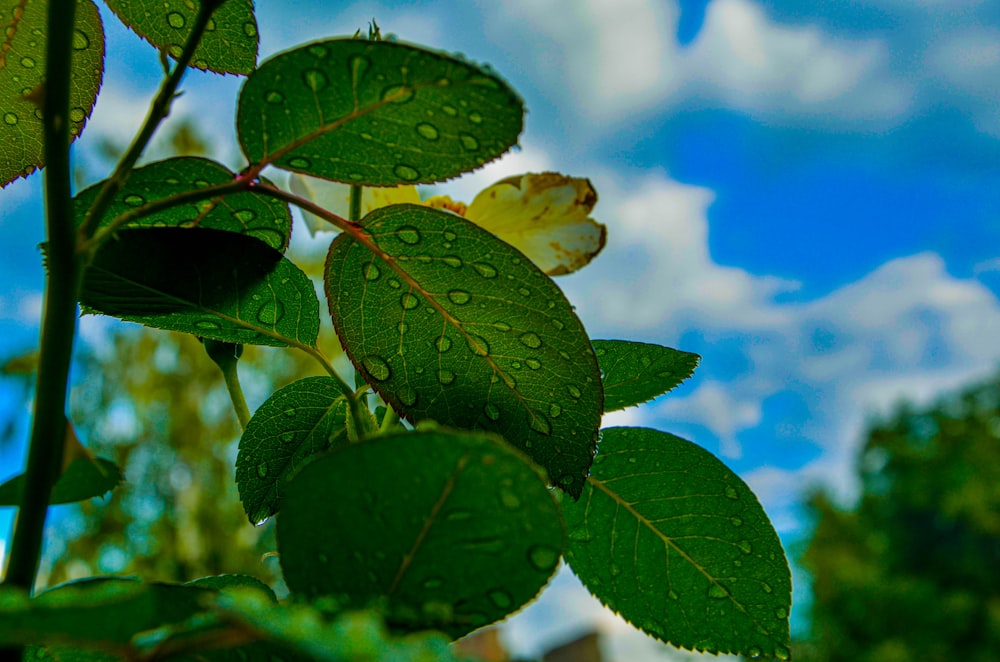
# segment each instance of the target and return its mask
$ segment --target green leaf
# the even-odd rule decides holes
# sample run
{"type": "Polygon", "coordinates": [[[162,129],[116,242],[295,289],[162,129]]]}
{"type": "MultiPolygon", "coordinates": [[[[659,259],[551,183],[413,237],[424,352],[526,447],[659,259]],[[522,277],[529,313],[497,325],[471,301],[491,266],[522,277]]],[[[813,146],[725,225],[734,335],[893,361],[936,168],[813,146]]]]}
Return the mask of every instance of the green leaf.
{"type": "Polygon", "coordinates": [[[248,575],[234,574],[223,574],[203,577],[186,583],[185,585],[217,591],[223,593],[231,593],[237,590],[243,591],[248,590],[254,590],[264,596],[272,603],[277,603],[277,599],[272,589],[256,578],[248,575]]]}
{"type": "Polygon", "coordinates": [[[287,497],[277,525],[280,558],[288,588],[307,597],[334,596],[349,608],[362,608],[376,601],[387,601],[389,623],[409,629],[436,628],[456,637],[506,616],[534,597],[557,569],[564,536],[555,500],[535,468],[501,440],[482,435],[433,431],[387,435],[336,449],[304,467],[287,487],[287,497]]]}
{"type": "Polygon", "coordinates": [[[337,444],[346,442],[347,403],[335,380],[329,377],[312,377],[293,382],[274,393],[254,414],[241,437],[236,464],[236,481],[244,508],[251,522],[257,523],[278,512],[289,478],[317,454],[337,444]]]}
{"type": "Polygon", "coordinates": [[[562,504],[568,531],[567,561],[586,586],[602,602],[648,634],[679,647],[711,652],[788,658],[791,576],[780,542],[758,500],[742,480],[708,452],[694,444],[664,432],[639,428],[614,428],[603,430],[598,454],[581,500],[562,504]]]}
{"type": "MultiPolygon", "coordinates": [[[[102,458],[78,458],[70,463],[53,488],[50,505],[56,505],[77,502],[102,496],[120,484],[123,480],[122,471],[112,462],[102,458]]],[[[0,485],[0,506],[16,506],[20,505],[25,475],[20,474],[0,485]]]]}
{"type": "MultiPolygon", "coordinates": [[[[0,0],[0,23],[5,35],[0,54],[0,143],[0,186],[5,186],[16,179],[29,175],[43,165],[43,129],[41,107],[44,89],[47,39],[44,31],[48,12],[48,0],[0,0]]],[[[94,106],[102,80],[104,65],[104,40],[103,27],[97,7],[91,0],[78,0],[72,46],[70,102],[70,130],[73,137],[80,134],[94,106]]]]}
{"type": "MultiPolygon", "coordinates": [[[[251,0],[227,0],[213,13],[189,66],[218,73],[248,74],[255,68],[258,48],[258,31],[251,0]]],[[[195,23],[201,1],[181,0],[106,0],[107,4],[123,23],[160,51],[165,51],[174,59],[179,57],[195,23]]]]}
{"type": "Polygon", "coordinates": [[[700,360],[698,355],[652,344],[620,340],[594,340],[593,345],[603,374],[604,398],[604,411],[609,412],[622,409],[648,401],[671,390],[692,375],[700,360]]]}
{"type": "Polygon", "coordinates": [[[364,243],[344,233],[333,242],[327,260],[326,289],[331,315],[344,349],[375,390],[402,415],[413,422],[428,419],[463,429],[483,429],[500,434],[547,470],[551,479],[574,496],[579,496],[592,459],[602,408],[600,374],[590,341],[566,298],[554,283],[520,252],[473,224],[453,214],[417,205],[397,205],[372,211],[362,222],[364,243]]]}
{"type": "MultiPolygon", "coordinates": [[[[246,192],[176,206],[137,218],[125,224],[121,228],[160,227],[198,227],[230,231],[257,238],[278,251],[284,252],[288,245],[292,223],[291,214],[286,204],[273,198],[246,192]]],[[[115,197],[97,228],[106,227],[123,214],[132,213],[149,204],[196,189],[232,181],[237,175],[221,164],[203,158],[191,157],[178,157],[154,163],[133,171],[125,186],[115,197]]],[[[81,224],[105,182],[101,182],[80,192],[74,200],[77,223],[81,224]]]]}
{"type": "Polygon", "coordinates": [[[237,128],[242,149],[252,164],[269,164],[331,180],[374,186],[438,182],[472,170],[500,156],[516,143],[523,121],[523,103],[501,78],[484,68],[433,51],[398,43],[352,39],[341,39],[315,43],[282,53],[263,63],[246,81],[238,101],[237,128]]]}
{"type": "Polygon", "coordinates": [[[312,283],[297,267],[272,248],[254,238],[224,231],[205,229],[147,228],[120,231],[100,247],[84,273],[80,304],[91,310],[157,328],[185,332],[230,343],[309,347],[315,346],[319,326],[318,303],[312,283]]]}
{"type": "Polygon", "coordinates": [[[373,612],[353,612],[339,614],[331,618],[312,605],[304,604],[275,605],[253,591],[234,592],[230,595],[222,596],[218,602],[218,607],[227,620],[241,625],[243,629],[259,633],[270,640],[318,662],[451,662],[456,660],[445,638],[436,632],[416,633],[401,637],[391,637],[382,619],[373,612]]]}

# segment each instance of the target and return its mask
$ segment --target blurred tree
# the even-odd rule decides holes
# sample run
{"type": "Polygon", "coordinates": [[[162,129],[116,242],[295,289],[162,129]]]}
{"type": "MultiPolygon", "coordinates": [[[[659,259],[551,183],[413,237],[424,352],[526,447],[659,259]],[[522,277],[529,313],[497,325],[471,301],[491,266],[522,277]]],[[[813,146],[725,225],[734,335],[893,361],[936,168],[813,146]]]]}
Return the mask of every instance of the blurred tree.
{"type": "Polygon", "coordinates": [[[813,579],[812,633],[796,650],[797,660],[830,662],[849,661],[1000,661],[1000,374],[991,381],[968,389],[923,411],[903,405],[893,417],[870,430],[859,465],[862,490],[859,502],[850,510],[839,509],[826,494],[818,493],[809,501],[817,526],[801,560],[813,579]]]}

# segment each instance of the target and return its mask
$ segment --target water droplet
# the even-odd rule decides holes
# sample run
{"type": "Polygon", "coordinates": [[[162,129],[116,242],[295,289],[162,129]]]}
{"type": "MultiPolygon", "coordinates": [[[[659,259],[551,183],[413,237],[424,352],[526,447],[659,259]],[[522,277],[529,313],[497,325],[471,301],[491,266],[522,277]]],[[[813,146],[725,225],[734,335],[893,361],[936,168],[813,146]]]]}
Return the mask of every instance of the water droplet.
{"type": "Polygon", "coordinates": [[[791,656],[789,650],[781,646],[777,646],[775,649],[774,654],[775,657],[780,660],[785,661],[789,660],[791,656]]]}
{"type": "Polygon", "coordinates": [[[558,418],[561,414],[562,409],[560,405],[556,403],[551,403],[549,411],[549,415],[553,418],[558,418]]]}
{"type": "Polygon", "coordinates": [[[381,275],[380,270],[375,263],[370,263],[365,265],[364,266],[364,278],[369,281],[374,281],[378,279],[381,275]]]}
{"type": "Polygon", "coordinates": [[[304,169],[308,169],[312,167],[311,161],[305,158],[299,157],[294,157],[287,161],[288,165],[293,168],[304,169]]]}
{"type": "Polygon", "coordinates": [[[280,438],[283,443],[288,444],[292,443],[295,439],[295,434],[291,431],[282,433],[280,438]]]}
{"type": "Polygon", "coordinates": [[[531,412],[530,417],[530,426],[532,430],[544,435],[551,435],[552,432],[551,425],[547,418],[543,415],[536,412],[531,412]]]}
{"type": "Polygon", "coordinates": [[[181,14],[177,12],[170,12],[167,16],[168,23],[172,28],[179,29],[184,27],[186,23],[185,17],[181,14]]]}
{"type": "Polygon", "coordinates": [[[530,348],[537,349],[542,345],[542,341],[538,335],[532,332],[527,332],[518,337],[522,344],[530,348]]]}
{"type": "Polygon", "coordinates": [[[411,406],[415,405],[418,399],[418,394],[413,388],[408,385],[404,385],[400,390],[399,395],[400,402],[405,406],[411,406]]]}
{"type": "Polygon", "coordinates": [[[471,296],[468,292],[461,290],[450,290],[447,295],[449,300],[453,303],[460,305],[467,304],[471,300],[471,296]]]}
{"type": "Polygon", "coordinates": [[[79,123],[83,121],[86,115],[84,109],[77,107],[75,107],[70,110],[70,120],[75,123],[79,123]]]}
{"type": "Polygon", "coordinates": [[[558,551],[546,545],[535,545],[529,549],[527,557],[530,564],[539,571],[546,572],[550,572],[557,564],[560,555],[558,551]]]}
{"type": "Polygon", "coordinates": [[[314,92],[318,92],[326,88],[329,84],[329,80],[327,76],[323,71],[313,68],[303,70],[302,75],[303,83],[314,92]]]}
{"type": "Polygon", "coordinates": [[[519,370],[522,368],[522,363],[519,361],[514,360],[511,364],[512,368],[519,370]]]}
{"type": "Polygon", "coordinates": [[[447,352],[452,347],[452,342],[448,336],[441,336],[435,341],[435,345],[436,349],[440,352],[447,352]]]}
{"type": "Polygon", "coordinates": [[[456,116],[458,112],[457,109],[452,106],[448,105],[442,105],[441,110],[446,114],[453,117],[456,116]]]}
{"type": "Polygon", "coordinates": [[[77,29],[74,32],[72,39],[72,48],[75,50],[86,50],[90,45],[90,39],[85,33],[77,29]]]}
{"type": "Polygon", "coordinates": [[[438,381],[443,385],[448,385],[452,384],[455,380],[455,375],[452,371],[448,370],[438,370],[438,381]]]}
{"type": "MultiPolygon", "coordinates": [[[[351,75],[352,82],[356,85],[360,82],[370,67],[370,60],[364,55],[356,54],[349,57],[347,61],[349,71],[351,75]]],[[[325,48],[323,55],[316,55],[319,57],[326,57],[325,48]]]]}
{"type": "Polygon", "coordinates": [[[401,296],[400,301],[402,308],[406,310],[411,310],[415,308],[419,305],[419,298],[408,291],[401,296]]]}
{"type": "Polygon", "coordinates": [[[486,539],[479,539],[467,541],[461,544],[462,548],[469,551],[475,552],[495,554],[503,552],[507,549],[507,544],[503,539],[495,538],[488,538],[486,539]]]}
{"type": "Polygon", "coordinates": [[[288,418],[293,418],[297,415],[297,410],[294,408],[290,408],[283,411],[284,415],[288,418]]]}
{"type": "Polygon", "coordinates": [[[751,543],[747,540],[742,540],[736,544],[739,549],[745,554],[752,554],[752,547],[751,543]]]}
{"type": "MultiPolygon", "coordinates": [[[[308,47],[308,52],[316,58],[318,59],[322,59],[326,57],[328,53],[327,49],[323,46],[319,44],[315,44],[308,47]]],[[[365,57],[363,56],[358,56],[356,55],[351,58],[358,57],[365,57]]]]}
{"type": "Polygon", "coordinates": [[[422,585],[424,589],[428,590],[432,590],[437,589],[443,586],[445,582],[443,578],[439,577],[432,577],[425,580],[422,585]]]}
{"type": "Polygon", "coordinates": [[[125,197],[123,201],[125,204],[131,207],[139,207],[145,204],[146,202],[145,198],[139,195],[135,194],[130,194],[125,197]]]}
{"type": "Polygon", "coordinates": [[[4,119],[5,123],[12,126],[18,124],[19,120],[18,116],[15,114],[10,112],[4,113],[4,119]]]}
{"type": "Polygon", "coordinates": [[[382,357],[375,355],[367,355],[362,359],[362,363],[367,372],[376,380],[381,381],[387,380],[391,375],[391,370],[389,365],[382,357]]]}
{"type": "Polygon", "coordinates": [[[267,477],[269,468],[267,462],[262,462],[257,465],[256,472],[259,478],[263,479],[267,477]]]}
{"type": "Polygon", "coordinates": [[[266,301],[257,312],[257,320],[263,325],[273,326],[280,322],[283,317],[285,311],[284,306],[279,300],[266,301]]]}
{"type": "Polygon", "coordinates": [[[462,259],[456,256],[450,255],[442,258],[443,262],[450,267],[458,269],[464,265],[462,259]]]}
{"type": "Polygon", "coordinates": [[[491,602],[498,608],[502,610],[508,609],[513,605],[513,600],[509,593],[500,589],[494,589],[487,594],[491,602]]]}
{"type": "Polygon", "coordinates": [[[527,288],[522,287],[518,289],[518,291],[521,295],[526,297],[531,295],[531,291],[527,288]]]}
{"type": "Polygon", "coordinates": [[[170,44],[167,49],[168,53],[175,58],[179,58],[183,52],[183,48],[178,44],[170,44]]]}
{"type": "Polygon", "coordinates": [[[415,128],[418,135],[427,140],[436,141],[439,137],[439,131],[434,125],[425,122],[417,124],[415,128]]]}
{"type": "Polygon", "coordinates": [[[264,97],[266,102],[275,105],[284,103],[285,99],[284,95],[280,92],[276,90],[270,90],[265,92],[265,96],[264,97]]]}
{"type": "Polygon", "coordinates": [[[736,490],[734,487],[727,485],[725,488],[724,493],[726,497],[732,500],[736,500],[739,498],[736,490]]]}
{"type": "Polygon", "coordinates": [[[767,583],[763,583],[762,585],[762,589],[764,592],[769,594],[773,592],[773,588],[768,584],[767,583]]]}
{"type": "Polygon", "coordinates": [[[490,347],[487,341],[481,337],[472,334],[468,334],[466,341],[469,349],[472,353],[478,356],[487,356],[490,352],[490,347]]]}
{"type": "Polygon", "coordinates": [[[381,97],[383,101],[388,101],[394,103],[404,103],[408,102],[414,98],[414,89],[405,85],[392,85],[384,89],[381,97]]]}
{"type": "Polygon", "coordinates": [[[566,386],[566,389],[570,396],[575,399],[579,399],[582,394],[579,388],[571,384],[566,386]]]}
{"type": "Polygon", "coordinates": [[[388,282],[389,286],[394,289],[398,289],[402,286],[401,285],[399,281],[395,279],[390,279],[388,282]]]}
{"type": "Polygon", "coordinates": [[[473,112],[469,113],[468,118],[472,123],[477,124],[482,124],[483,118],[481,114],[477,112],[473,111],[473,112]]]}
{"type": "Polygon", "coordinates": [[[468,511],[462,510],[454,510],[449,512],[445,516],[447,520],[452,521],[464,521],[472,518],[472,513],[468,511]]]}
{"type": "Polygon", "coordinates": [[[479,275],[485,278],[495,278],[497,275],[497,269],[488,263],[477,262],[472,264],[472,267],[476,270],[479,275]]]}
{"type": "Polygon", "coordinates": [[[457,235],[451,231],[444,231],[443,234],[444,239],[449,242],[455,241],[457,239],[457,235]]]}
{"type": "Polygon", "coordinates": [[[763,654],[761,649],[759,647],[753,646],[747,650],[747,654],[752,658],[758,658],[763,654]]]}
{"type": "Polygon", "coordinates": [[[222,329],[222,325],[217,322],[210,320],[199,320],[194,323],[195,327],[201,330],[208,331],[217,331],[222,329]]]}
{"type": "Polygon", "coordinates": [[[477,151],[480,147],[478,139],[470,134],[464,133],[459,133],[459,139],[463,148],[467,151],[477,151]]]}
{"type": "Polygon", "coordinates": [[[729,593],[728,590],[719,584],[714,582],[709,586],[708,593],[708,597],[716,599],[721,599],[729,597],[729,593]]]}
{"type": "Polygon", "coordinates": [[[501,488],[499,492],[499,498],[502,506],[510,510],[515,510],[521,507],[521,501],[517,494],[507,488],[501,488]]]}
{"type": "Polygon", "coordinates": [[[498,408],[492,403],[487,403],[484,408],[484,413],[489,420],[496,421],[500,418],[500,412],[498,408]]]}
{"type": "Polygon", "coordinates": [[[532,358],[525,359],[525,363],[529,368],[533,370],[538,370],[543,366],[539,360],[532,358]]]}
{"type": "Polygon", "coordinates": [[[786,609],[782,608],[778,608],[775,612],[775,616],[779,619],[786,619],[788,614],[786,609]]]}
{"type": "Polygon", "coordinates": [[[394,168],[394,172],[397,176],[405,181],[414,181],[420,178],[420,172],[411,166],[403,164],[399,164],[394,168]]]}
{"type": "Polygon", "coordinates": [[[632,464],[636,464],[637,462],[637,458],[633,457],[629,457],[628,459],[628,463],[632,464]]]}

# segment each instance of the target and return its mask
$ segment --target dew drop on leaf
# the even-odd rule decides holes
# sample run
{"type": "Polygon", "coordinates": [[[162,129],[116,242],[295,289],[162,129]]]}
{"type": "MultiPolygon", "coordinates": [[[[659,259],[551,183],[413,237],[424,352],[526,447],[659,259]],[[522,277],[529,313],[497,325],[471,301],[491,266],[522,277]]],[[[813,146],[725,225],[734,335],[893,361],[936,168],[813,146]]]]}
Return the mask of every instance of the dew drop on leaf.
{"type": "Polygon", "coordinates": [[[538,349],[542,345],[542,341],[538,335],[532,332],[527,332],[518,337],[521,343],[530,348],[538,349]]]}
{"type": "Polygon", "coordinates": [[[200,320],[195,322],[194,326],[200,330],[209,331],[216,331],[221,330],[222,326],[217,322],[210,320],[200,320]]]}
{"type": "Polygon", "coordinates": [[[371,281],[375,281],[380,277],[381,273],[379,268],[375,263],[370,263],[365,265],[364,270],[364,276],[366,280],[371,281]]]}
{"type": "Polygon", "coordinates": [[[473,112],[469,113],[468,118],[472,123],[477,124],[482,124],[483,118],[481,114],[477,112],[473,111],[473,112]]]}
{"type": "Polygon", "coordinates": [[[438,381],[443,385],[448,385],[452,384],[455,380],[455,375],[452,371],[446,370],[438,370],[438,381]]]}
{"type": "Polygon", "coordinates": [[[297,415],[297,410],[293,408],[289,408],[284,411],[284,415],[289,418],[293,418],[297,415]]]}
{"type": "Polygon", "coordinates": [[[424,139],[432,141],[436,141],[439,137],[439,131],[435,126],[426,122],[416,124],[416,132],[424,139]]]}
{"type": "Polygon", "coordinates": [[[776,619],[777,618],[783,620],[783,619],[787,618],[787,613],[786,609],[782,608],[778,608],[775,612],[776,619]]]}
{"type": "Polygon", "coordinates": [[[452,342],[448,336],[441,336],[435,341],[435,345],[436,349],[440,352],[445,352],[449,351],[452,345],[452,342]]]}
{"type": "Polygon", "coordinates": [[[565,387],[570,396],[575,399],[579,399],[582,394],[579,388],[574,385],[570,384],[565,387]]]}
{"type": "Polygon", "coordinates": [[[493,279],[497,276],[497,269],[490,264],[482,262],[477,262],[472,264],[472,266],[481,277],[493,279]]]}
{"type": "Polygon", "coordinates": [[[473,334],[468,334],[467,339],[467,346],[472,353],[478,356],[488,356],[490,352],[490,347],[486,340],[473,334]]]}
{"type": "Polygon", "coordinates": [[[471,295],[467,292],[463,290],[452,290],[448,292],[448,299],[453,303],[460,305],[467,304],[471,299],[471,295]]]}
{"type": "Polygon", "coordinates": [[[452,106],[448,105],[444,105],[440,108],[445,114],[453,117],[457,115],[458,112],[457,109],[452,106]]]}
{"type": "Polygon", "coordinates": [[[279,301],[273,300],[265,303],[259,310],[257,314],[257,318],[259,322],[265,325],[273,325],[279,322],[282,318],[284,314],[284,305],[279,301]]]}
{"type": "Polygon", "coordinates": [[[532,358],[525,359],[525,363],[530,369],[535,370],[540,369],[542,365],[540,361],[536,359],[532,358]]]}
{"type": "Polygon", "coordinates": [[[312,167],[311,161],[305,158],[301,157],[294,157],[287,161],[288,165],[293,168],[304,169],[308,169],[312,167]]]}
{"type": "Polygon", "coordinates": [[[186,21],[183,15],[177,12],[170,12],[167,16],[168,23],[172,28],[179,29],[185,27],[186,21]]]}
{"type": "Polygon", "coordinates": [[[742,540],[737,543],[737,546],[743,553],[748,555],[752,553],[752,547],[751,543],[747,540],[742,540]]]}
{"type": "Polygon", "coordinates": [[[72,39],[72,48],[75,50],[86,50],[90,45],[90,39],[85,33],[79,30],[75,30],[72,39]]]}
{"type": "Polygon", "coordinates": [[[131,207],[140,207],[146,203],[145,197],[135,194],[130,194],[125,197],[123,201],[127,205],[131,207]]]}
{"type": "Polygon", "coordinates": [[[402,294],[400,300],[400,304],[404,310],[411,310],[417,307],[419,303],[419,298],[415,295],[409,292],[402,294]]]}
{"type": "Polygon", "coordinates": [[[518,291],[521,295],[526,297],[531,295],[531,291],[528,289],[523,287],[518,289],[518,291]]]}
{"type": "Polygon", "coordinates": [[[395,103],[406,103],[414,98],[414,92],[412,88],[404,85],[394,85],[384,89],[381,97],[383,101],[389,101],[395,103]]]}
{"type": "Polygon", "coordinates": [[[397,176],[405,181],[414,181],[420,178],[420,172],[411,166],[403,164],[399,164],[394,168],[394,172],[397,176]]]}
{"type": "Polygon", "coordinates": [[[422,237],[419,231],[415,226],[405,225],[398,229],[395,234],[398,239],[403,243],[409,245],[416,245],[420,243],[422,239],[422,237]]]}
{"type": "Polygon", "coordinates": [[[459,139],[463,147],[467,151],[477,151],[480,147],[478,139],[470,134],[464,133],[459,133],[459,139]]]}
{"type": "Polygon", "coordinates": [[[491,403],[489,403],[484,406],[484,413],[489,420],[496,421],[500,418],[500,412],[498,408],[491,403]]]}
{"type": "Polygon", "coordinates": [[[734,527],[739,527],[743,525],[743,520],[737,517],[733,517],[729,519],[731,523],[734,527]]]}
{"type": "Polygon", "coordinates": [[[739,498],[736,490],[734,487],[727,485],[724,491],[726,497],[732,500],[736,500],[739,498]]]}
{"type": "Polygon", "coordinates": [[[495,589],[489,592],[488,596],[491,602],[498,608],[503,610],[508,609],[512,606],[513,600],[509,593],[501,589],[495,589]]]}
{"type": "Polygon", "coordinates": [[[789,650],[781,646],[777,646],[774,651],[774,655],[778,660],[786,661],[790,659],[790,654],[789,650]]]}
{"type": "Polygon", "coordinates": [[[387,380],[391,375],[391,370],[389,365],[383,358],[376,355],[367,355],[362,360],[363,365],[372,378],[381,381],[387,380]]]}
{"type": "Polygon", "coordinates": [[[762,589],[764,592],[769,594],[773,592],[773,588],[768,584],[767,583],[763,583],[762,585],[762,589]]]}
{"type": "Polygon", "coordinates": [[[425,580],[422,585],[424,589],[429,590],[433,590],[442,587],[445,583],[442,577],[432,577],[425,580]]]}
{"type": "Polygon", "coordinates": [[[675,591],[671,590],[670,590],[668,594],[668,597],[672,600],[679,600],[679,596],[675,591]]]}
{"type": "Polygon", "coordinates": [[[710,584],[708,591],[708,597],[716,599],[721,599],[729,597],[729,591],[719,584],[714,582],[710,584]]]}
{"type": "Polygon", "coordinates": [[[16,114],[8,112],[4,114],[4,119],[5,123],[12,126],[18,124],[19,120],[16,114]]]}
{"type": "Polygon", "coordinates": [[[521,507],[521,500],[513,491],[508,488],[501,488],[499,495],[500,502],[503,507],[509,510],[515,510],[521,507]]]}
{"type": "Polygon", "coordinates": [[[257,465],[256,472],[259,478],[262,479],[266,478],[268,473],[268,465],[266,462],[262,462],[257,465]]]}
{"type": "Polygon", "coordinates": [[[291,431],[282,433],[281,437],[281,441],[286,444],[292,443],[295,439],[295,434],[291,431]]]}
{"type": "Polygon", "coordinates": [[[560,405],[556,403],[551,403],[549,410],[549,414],[552,418],[556,418],[561,415],[562,409],[560,405]]]}
{"type": "Polygon", "coordinates": [[[558,562],[559,556],[559,552],[551,547],[544,545],[535,545],[530,548],[528,552],[527,558],[530,564],[539,571],[548,572],[552,570],[558,562]]]}

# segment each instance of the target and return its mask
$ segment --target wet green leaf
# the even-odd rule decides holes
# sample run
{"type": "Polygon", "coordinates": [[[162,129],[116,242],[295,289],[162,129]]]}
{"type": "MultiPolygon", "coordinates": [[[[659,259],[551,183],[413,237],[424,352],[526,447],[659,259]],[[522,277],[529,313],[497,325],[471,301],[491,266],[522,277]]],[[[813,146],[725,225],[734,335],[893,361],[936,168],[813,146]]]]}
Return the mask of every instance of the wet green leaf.
{"type": "MultiPolygon", "coordinates": [[[[77,458],[68,466],[55,485],[50,500],[50,505],[66,504],[103,496],[116,487],[123,481],[122,471],[112,462],[102,458],[77,458]]],[[[0,506],[16,506],[20,503],[24,480],[24,475],[20,474],[0,485],[0,506]]]]}
{"type": "MultiPolygon", "coordinates": [[[[47,39],[44,32],[48,11],[48,0],[0,0],[0,22],[5,40],[0,51],[0,146],[0,186],[5,186],[13,180],[30,175],[43,164],[43,130],[41,107],[44,90],[47,39]]],[[[91,0],[78,0],[73,42],[70,100],[70,130],[73,137],[80,134],[94,106],[102,80],[104,64],[104,40],[103,27],[97,7],[91,0]]]]}
{"type": "Polygon", "coordinates": [[[602,392],[597,361],[583,327],[559,288],[519,251],[457,215],[416,205],[398,205],[373,211],[363,221],[365,245],[344,233],[333,242],[327,261],[326,290],[332,317],[346,352],[376,391],[410,422],[430,419],[462,429],[483,429],[500,434],[546,469],[553,482],[578,497],[593,456],[602,407],[602,392]]]}
{"type": "Polygon", "coordinates": [[[312,283],[296,266],[259,240],[234,233],[209,229],[147,228],[121,231],[101,246],[84,273],[80,303],[87,309],[157,328],[185,332],[230,343],[281,346],[314,346],[319,328],[318,303],[312,283]]]}
{"type": "MultiPolygon", "coordinates": [[[[287,247],[291,231],[292,218],[287,204],[273,198],[246,192],[172,207],[149,215],[142,216],[125,224],[121,228],[160,227],[197,227],[224,230],[257,238],[282,253],[287,247]]],[[[199,157],[178,157],[150,164],[133,171],[125,186],[115,197],[97,228],[106,227],[122,214],[138,212],[145,205],[196,189],[232,181],[237,175],[221,164],[199,157]]],[[[101,182],[82,191],[75,197],[74,204],[78,225],[82,222],[105,182],[101,182]]]]}
{"type": "Polygon", "coordinates": [[[508,615],[534,597],[555,571],[561,554],[564,533],[553,496],[534,467],[501,440],[482,434],[434,431],[395,434],[337,448],[303,468],[288,486],[284,506],[277,523],[280,559],[288,587],[306,597],[332,596],[347,608],[359,608],[385,599],[391,625],[409,629],[436,628],[456,637],[508,615]]]}
{"type": "Polygon", "coordinates": [[[332,180],[374,186],[438,182],[472,170],[500,156],[516,143],[523,121],[523,103],[501,78],[488,70],[444,54],[405,44],[355,39],[340,39],[310,44],[275,56],[261,65],[248,79],[240,95],[237,123],[240,143],[251,164],[267,164],[332,180]]]}
{"type": "Polygon", "coordinates": [[[328,377],[312,377],[293,382],[274,393],[254,414],[241,437],[236,465],[236,481],[244,508],[251,522],[257,523],[278,512],[288,480],[317,454],[337,444],[346,442],[347,403],[334,380],[328,377]]]}
{"type": "Polygon", "coordinates": [[[735,653],[751,656],[789,656],[790,573],[779,539],[757,499],[743,481],[703,448],[667,433],[643,428],[614,428],[603,430],[598,454],[580,501],[562,503],[568,531],[567,561],[586,586],[602,602],[648,634],[679,647],[718,653],[735,653]]]}
{"type": "MultiPolygon", "coordinates": [[[[218,73],[249,74],[256,65],[258,42],[257,26],[251,0],[226,0],[213,14],[189,66],[218,73]]],[[[197,17],[200,0],[106,0],[107,4],[123,23],[160,51],[166,51],[174,60],[180,55],[197,17]]]]}
{"type": "Polygon", "coordinates": [[[272,589],[256,578],[248,575],[234,574],[223,574],[203,577],[186,583],[185,585],[199,588],[208,589],[224,593],[231,593],[237,590],[243,591],[250,590],[255,590],[272,603],[277,603],[277,599],[272,589]]]}
{"type": "Polygon", "coordinates": [[[602,371],[605,397],[604,406],[605,412],[615,411],[645,402],[667,392],[692,375],[700,359],[698,355],[652,344],[620,340],[594,340],[593,344],[602,371]]]}

